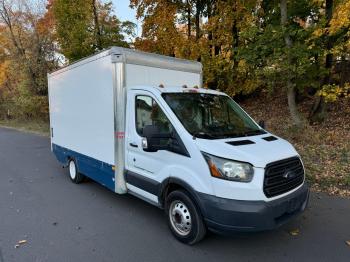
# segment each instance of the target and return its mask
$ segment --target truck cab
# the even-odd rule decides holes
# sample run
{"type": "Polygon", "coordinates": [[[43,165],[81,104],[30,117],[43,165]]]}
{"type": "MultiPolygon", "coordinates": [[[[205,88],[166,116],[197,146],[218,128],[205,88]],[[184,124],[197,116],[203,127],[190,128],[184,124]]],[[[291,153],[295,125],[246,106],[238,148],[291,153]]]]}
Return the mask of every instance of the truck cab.
{"type": "MultiPolygon", "coordinates": [[[[271,229],[277,227],[305,209],[308,198],[308,189],[305,183],[304,168],[300,157],[292,145],[285,140],[270,133],[259,126],[240,106],[224,93],[196,87],[164,87],[139,86],[129,89],[127,96],[127,127],[126,131],[127,147],[126,177],[127,187],[149,201],[167,210],[173,231],[180,237],[191,231],[192,219],[187,227],[186,212],[180,208],[167,202],[167,198],[174,188],[179,188],[192,199],[207,227],[211,230],[223,233],[239,231],[255,231],[271,229]]],[[[179,204],[189,209],[183,201],[179,204]]]]}

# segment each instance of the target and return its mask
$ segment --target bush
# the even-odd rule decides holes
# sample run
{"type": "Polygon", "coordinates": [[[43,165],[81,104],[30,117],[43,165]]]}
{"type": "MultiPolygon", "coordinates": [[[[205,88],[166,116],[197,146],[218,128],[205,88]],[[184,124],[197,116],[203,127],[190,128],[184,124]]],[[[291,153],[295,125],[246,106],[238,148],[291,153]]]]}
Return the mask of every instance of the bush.
{"type": "Polygon", "coordinates": [[[48,100],[47,96],[34,96],[25,95],[1,101],[0,106],[0,119],[7,119],[12,118],[30,120],[28,119],[33,119],[48,120],[49,113],[48,106],[48,100]]]}
{"type": "Polygon", "coordinates": [[[15,106],[15,114],[16,114],[18,118],[31,119],[48,119],[49,112],[48,105],[48,100],[47,96],[21,96],[16,100],[14,104],[15,106]]]}

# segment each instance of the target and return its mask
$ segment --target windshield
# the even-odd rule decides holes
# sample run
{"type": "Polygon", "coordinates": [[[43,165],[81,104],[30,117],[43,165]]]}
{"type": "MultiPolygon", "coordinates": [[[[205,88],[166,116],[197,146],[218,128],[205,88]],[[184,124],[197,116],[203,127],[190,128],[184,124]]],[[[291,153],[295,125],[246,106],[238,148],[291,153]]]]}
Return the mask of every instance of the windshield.
{"type": "Polygon", "coordinates": [[[216,139],[264,134],[267,133],[257,126],[249,117],[229,96],[209,94],[197,93],[163,93],[162,96],[187,130],[192,135],[199,138],[216,139]]]}

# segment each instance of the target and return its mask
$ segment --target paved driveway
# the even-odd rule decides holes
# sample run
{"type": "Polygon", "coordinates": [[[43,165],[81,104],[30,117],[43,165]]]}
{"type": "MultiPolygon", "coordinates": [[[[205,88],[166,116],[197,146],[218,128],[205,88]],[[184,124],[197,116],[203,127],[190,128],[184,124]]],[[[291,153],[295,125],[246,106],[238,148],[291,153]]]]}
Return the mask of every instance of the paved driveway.
{"type": "Polygon", "coordinates": [[[186,246],[176,241],[170,234],[162,211],[132,196],[126,195],[117,195],[92,181],[77,185],[71,183],[66,170],[61,168],[50,151],[48,138],[7,129],[0,128],[0,262],[61,261],[178,261],[213,261],[217,262],[236,261],[350,261],[350,247],[344,242],[350,239],[350,199],[342,199],[319,194],[312,194],[309,207],[303,215],[276,231],[260,233],[240,234],[233,237],[225,237],[211,234],[203,241],[194,246],[186,246]],[[293,236],[289,232],[294,229],[299,229],[299,235],[293,236]],[[27,243],[14,247],[19,240],[27,240],[27,243]]]}

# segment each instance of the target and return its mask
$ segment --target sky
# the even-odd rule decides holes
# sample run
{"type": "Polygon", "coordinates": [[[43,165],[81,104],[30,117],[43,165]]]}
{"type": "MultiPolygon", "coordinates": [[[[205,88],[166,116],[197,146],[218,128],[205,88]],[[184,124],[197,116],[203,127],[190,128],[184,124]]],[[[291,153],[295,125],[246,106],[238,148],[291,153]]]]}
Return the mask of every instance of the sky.
{"type": "Polygon", "coordinates": [[[114,8],[114,9],[116,12],[118,18],[122,21],[128,20],[133,22],[138,25],[137,28],[138,28],[136,34],[139,35],[141,34],[141,25],[140,21],[137,21],[136,16],[136,10],[129,8],[130,0],[112,0],[114,8]]]}

